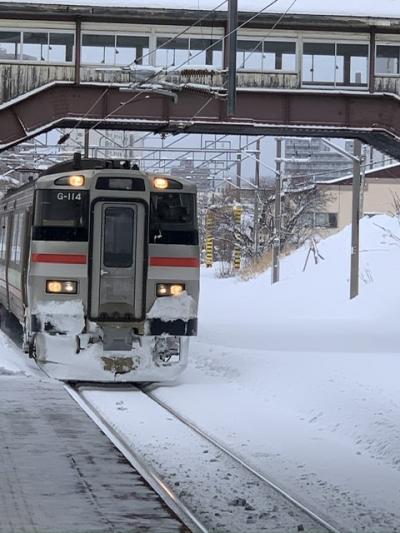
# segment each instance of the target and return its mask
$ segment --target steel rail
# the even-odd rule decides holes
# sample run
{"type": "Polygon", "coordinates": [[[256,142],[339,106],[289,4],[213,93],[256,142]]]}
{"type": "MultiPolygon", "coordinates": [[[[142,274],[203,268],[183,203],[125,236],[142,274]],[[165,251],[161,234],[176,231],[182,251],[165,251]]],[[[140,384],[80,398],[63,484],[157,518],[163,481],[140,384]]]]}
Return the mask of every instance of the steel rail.
{"type": "Polygon", "coordinates": [[[163,401],[158,398],[150,391],[143,388],[138,388],[145,394],[164,409],[170,414],[224,453],[251,473],[278,493],[288,501],[309,517],[325,528],[331,533],[343,533],[343,532],[300,502],[279,486],[264,475],[257,471],[243,459],[229,449],[223,444],[208,434],[188,419],[177,412],[163,401]]]}
{"type": "Polygon", "coordinates": [[[188,528],[194,533],[207,533],[208,529],[204,526],[177,496],[170,486],[167,485],[155,471],[138,457],[124,437],[117,431],[112,426],[97,409],[92,406],[79,392],[79,386],[74,387],[69,384],[64,385],[66,390],[70,395],[123,455],[132,466],[146,481],[158,495],[162,498],[165,503],[188,528]]]}

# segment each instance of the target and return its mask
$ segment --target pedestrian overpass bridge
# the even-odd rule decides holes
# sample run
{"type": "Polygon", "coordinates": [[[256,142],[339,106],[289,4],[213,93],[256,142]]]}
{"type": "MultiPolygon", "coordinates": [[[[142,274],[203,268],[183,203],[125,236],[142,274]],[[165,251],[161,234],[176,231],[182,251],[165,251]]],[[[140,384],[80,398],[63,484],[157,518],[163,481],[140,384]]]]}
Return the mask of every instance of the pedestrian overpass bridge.
{"type": "Polygon", "coordinates": [[[234,115],[228,116],[226,110],[226,93],[228,69],[226,12],[124,7],[94,7],[0,2],[0,150],[6,149],[55,127],[72,127],[155,131],[159,133],[215,133],[345,137],[357,137],[400,160],[400,19],[287,14],[283,17],[265,11],[246,24],[252,13],[239,13],[239,29],[237,35],[237,103],[234,115]]]}

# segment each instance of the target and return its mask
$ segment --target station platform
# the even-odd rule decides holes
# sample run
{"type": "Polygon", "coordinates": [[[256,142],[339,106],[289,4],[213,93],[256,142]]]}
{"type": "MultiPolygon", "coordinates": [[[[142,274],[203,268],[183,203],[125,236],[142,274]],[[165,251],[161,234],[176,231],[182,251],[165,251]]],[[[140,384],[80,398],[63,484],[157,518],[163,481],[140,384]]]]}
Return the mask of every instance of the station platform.
{"type": "Polygon", "coordinates": [[[0,376],[0,533],[89,533],[179,532],[188,531],[162,501],[65,391],[61,382],[25,376],[0,376]]]}

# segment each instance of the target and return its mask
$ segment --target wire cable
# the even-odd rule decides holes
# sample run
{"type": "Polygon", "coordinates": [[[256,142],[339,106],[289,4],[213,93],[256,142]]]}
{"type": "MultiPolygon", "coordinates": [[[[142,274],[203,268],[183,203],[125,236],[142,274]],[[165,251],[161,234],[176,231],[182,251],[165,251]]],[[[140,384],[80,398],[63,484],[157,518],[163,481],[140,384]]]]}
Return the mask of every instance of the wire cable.
{"type": "MultiPolygon", "coordinates": [[[[270,7],[280,0],[273,0],[241,24],[229,32],[220,39],[214,42],[213,44],[198,52],[196,54],[168,72],[175,72],[190,61],[195,57],[206,52],[212,48],[217,44],[224,41],[228,37],[251,22],[270,7]]],[[[121,109],[139,98],[144,93],[148,92],[148,88],[145,88],[126,101],[121,103],[104,117],[96,122],[89,130],[94,129],[101,123],[121,109]]],[[[191,121],[205,108],[214,97],[214,95],[212,95],[196,114],[192,117],[191,121]]],[[[156,71],[153,75],[146,79],[145,82],[147,84],[159,75],[159,71],[156,71]]],[[[85,114],[79,122],[81,123],[90,111],[85,114]]],[[[111,84],[107,89],[111,89],[111,84]]],[[[71,132],[76,128],[74,127],[71,132]]]]}
{"type": "MultiPolygon", "coordinates": [[[[123,70],[129,68],[133,64],[153,53],[159,48],[161,48],[174,40],[188,31],[207,18],[213,14],[229,0],[224,0],[214,8],[208,12],[205,16],[201,17],[195,21],[192,25],[187,27],[182,31],[167,41],[161,46],[156,48],[155,50],[150,50],[148,54],[144,55],[139,59],[137,58],[132,62],[120,68],[123,70]]],[[[93,108],[98,104],[105,95],[117,82],[111,82],[107,87],[105,91],[98,98],[92,105],[81,119],[70,130],[59,139],[58,144],[62,144],[69,138],[71,134],[82,122],[89,114],[93,108]]],[[[158,71],[154,76],[158,75],[158,71]]],[[[92,129],[96,126],[94,126],[89,129],[92,129]]],[[[149,78],[146,82],[150,81],[149,78]]],[[[127,102],[126,105],[131,102],[127,102]]]]}
{"type": "Polygon", "coordinates": [[[126,65],[125,69],[135,64],[142,64],[143,59],[149,56],[158,50],[163,48],[180,37],[205,20],[212,14],[214,14],[221,7],[229,1],[227,0],[223,0],[222,2],[210,11],[204,16],[200,18],[194,23],[190,26],[189,26],[179,33],[160,45],[161,46],[156,46],[156,49],[152,50],[138,58],[137,58],[127,65],[126,65]]]}

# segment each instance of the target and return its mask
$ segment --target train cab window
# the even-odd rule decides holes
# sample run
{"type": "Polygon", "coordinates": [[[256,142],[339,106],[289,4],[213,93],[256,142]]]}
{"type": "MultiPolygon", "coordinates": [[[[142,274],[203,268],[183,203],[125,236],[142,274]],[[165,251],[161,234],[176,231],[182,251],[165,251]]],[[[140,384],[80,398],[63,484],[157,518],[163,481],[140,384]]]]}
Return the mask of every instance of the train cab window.
{"type": "Polygon", "coordinates": [[[198,235],[196,223],[195,195],[184,193],[151,193],[150,223],[150,234],[149,232],[150,243],[157,244],[173,244],[194,245],[198,245],[198,235]]]}
{"type": "Polygon", "coordinates": [[[35,204],[35,210],[33,228],[33,240],[72,241],[88,241],[88,204],[89,192],[84,190],[68,190],[40,190],[36,191],[35,204]]]}

